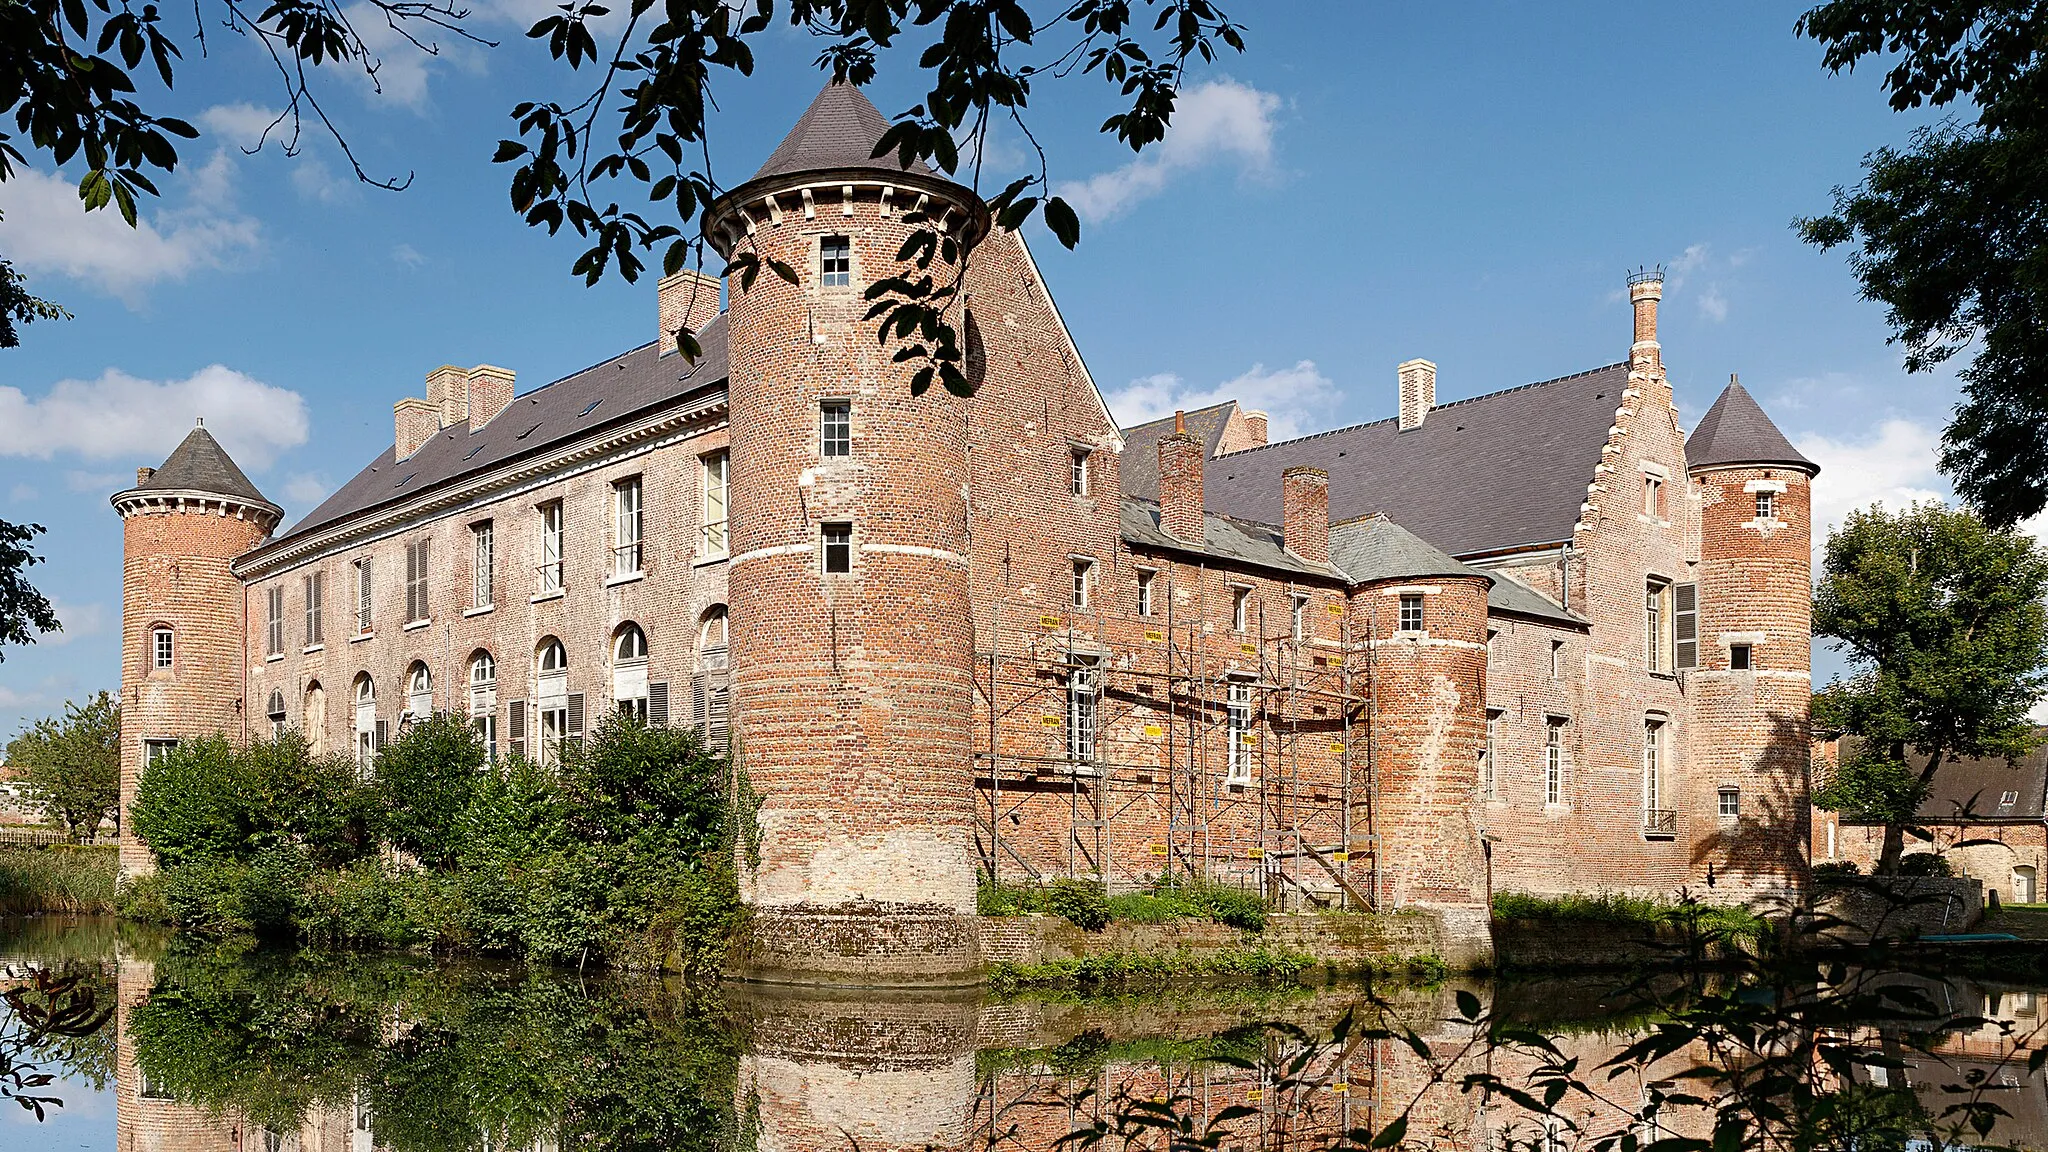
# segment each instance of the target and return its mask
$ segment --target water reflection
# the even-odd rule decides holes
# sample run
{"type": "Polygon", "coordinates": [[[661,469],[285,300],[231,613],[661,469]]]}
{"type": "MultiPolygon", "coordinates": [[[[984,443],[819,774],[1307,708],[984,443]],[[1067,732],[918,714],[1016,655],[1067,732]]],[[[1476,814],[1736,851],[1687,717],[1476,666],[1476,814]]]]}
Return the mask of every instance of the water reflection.
{"type": "MultiPolygon", "coordinates": [[[[121,1152],[673,1149],[744,1152],[1064,1151],[1077,1131],[1113,1148],[1315,1149],[1402,1121],[1401,1146],[1479,1152],[1552,1152],[1713,1135],[1711,1111],[1685,1104],[1682,1073],[1710,1055],[1686,1044],[1611,1078],[1601,1065],[1660,1027],[1652,1001],[1684,991],[1667,983],[1618,994],[1616,978],[1206,993],[1100,1001],[718,989],[398,958],[182,948],[89,925],[0,948],[16,979],[38,968],[99,974],[118,1008],[110,1031],[93,1044],[43,1054],[63,1075],[51,1093],[88,1093],[112,1072],[121,1152]],[[1465,1019],[1475,1008],[1506,1025],[1490,1039],[1465,1019]],[[1551,1047],[1515,1042],[1521,1026],[1551,1047]]],[[[2041,1006],[2036,988],[1931,976],[1907,981],[1932,1012],[1959,1025],[1919,1036],[1928,1015],[1908,1005],[1839,1030],[1858,1056],[1845,1073],[1814,1072],[1840,1113],[1810,1144],[1864,1149],[1924,1148],[1924,1126],[1969,1084],[2008,1113],[1980,1143],[2048,1150],[2048,1080],[2030,1063],[2041,1006]]]]}

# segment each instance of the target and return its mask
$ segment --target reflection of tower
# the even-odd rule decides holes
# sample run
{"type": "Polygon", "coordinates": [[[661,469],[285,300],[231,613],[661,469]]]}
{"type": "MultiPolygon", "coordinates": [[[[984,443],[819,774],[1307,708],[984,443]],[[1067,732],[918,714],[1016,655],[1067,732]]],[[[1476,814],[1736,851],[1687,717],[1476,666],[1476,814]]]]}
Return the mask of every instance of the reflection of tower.
{"type": "Polygon", "coordinates": [[[710,209],[708,233],[724,255],[759,254],[796,270],[794,286],[765,269],[751,287],[729,292],[732,526],[729,589],[738,754],[759,796],[759,860],[743,887],[753,910],[752,970],[842,974],[879,982],[971,978],[975,967],[971,636],[966,529],[966,402],[936,387],[913,398],[907,370],[875,338],[864,287],[899,271],[898,250],[919,228],[936,227],[956,237],[985,227],[985,211],[970,192],[919,167],[906,171],[869,155],[888,123],[853,87],[828,85],[759,173],[710,209]]]}
{"type": "Polygon", "coordinates": [[[744,998],[738,1005],[751,1019],[751,1050],[741,1058],[737,1107],[742,1124],[757,1125],[753,1145],[761,1152],[806,1152],[817,1149],[859,1149],[863,1152],[940,1152],[966,1148],[977,1091],[976,1069],[978,993],[950,996],[921,993],[915,998],[810,994],[744,998]]]}
{"type": "Polygon", "coordinates": [[[264,539],[281,519],[281,508],[267,501],[202,425],[191,431],[159,469],[138,468],[136,485],[111,497],[124,522],[123,623],[122,635],[121,868],[124,877],[152,867],[147,847],[134,836],[128,816],[146,762],[183,739],[216,733],[242,734],[244,633],[248,613],[243,586],[229,570],[230,561],[264,539]]]}
{"type": "Polygon", "coordinates": [[[1690,775],[1703,793],[1696,802],[1719,818],[1717,833],[1703,844],[1699,871],[1711,864],[1719,885],[1750,896],[1797,890],[1805,886],[1808,810],[1812,530],[1810,485],[1819,468],[1795,450],[1741,385],[1731,381],[1687,441],[1688,468],[1702,501],[1698,609],[1698,670],[1694,675],[1690,775]]]}
{"type": "Polygon", "coordinates": [[[119,961],[117,978],[116,1047],[116,1145],[120,1152],[239,1152],[238,1125],[231,1119],[215,1116],[196,1106],[184,1104],[158,1090],[146,1079],[137,1058],[131,1026],[131,1014],[148,1000],[155,980],[155,964],[124,952],[119,961]]]}

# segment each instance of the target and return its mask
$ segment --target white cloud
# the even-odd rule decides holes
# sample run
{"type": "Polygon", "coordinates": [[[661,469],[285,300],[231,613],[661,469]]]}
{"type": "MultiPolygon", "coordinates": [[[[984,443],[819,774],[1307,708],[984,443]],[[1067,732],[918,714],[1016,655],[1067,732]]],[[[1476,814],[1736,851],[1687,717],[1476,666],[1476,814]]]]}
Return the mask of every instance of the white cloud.
{"type": "Polygon", "coordinates": [[[1062,183],[1057,190],[1085,220],[1096,221],[1110,218],[1162,190],[1176,175],[1217,162],[1234,161],[1245,175],[1270,174],[1279,97],[1233,80],[1205,82],[1181,92],[1166,136],[1126,164],[1083,181],[1062,183]]]}
{"type": "Polygon", "coordinates": [[[180,380],[151,381],[109,368],[96,381],[62,380],[41,398],[30,399],[19,388],[0,386],[0,455],[48,459],[61,451],[97,460],[119,457],[154,463],[161,460],[187,433],[195,417],[206,417],[209,429],[243,468],[258,471],[266,469],[281,451],[306,442],[309,426],[304,400],[297,393],[259,381],[217,363],[180,380]]]}
{"type": "Polygon", "coordinates": [[[67,487],[74,492],[105,494],[127,487],[133,476],[115,472],[100,473],[73,469],[65,473],[67,487]]]}
{"type": "Polygon", "coordinates": [[[396,262],[407,267],[418,267],[427,262],[427,258],[410,244],[400,243],[391,250],[391,258],[396,262]]]}
{"type": "Polygon", "coordinates": [[[1288,439],[1325,426],[1341,397],[1335,385],[1309,360],[1301,360],[1293,366],[1270,371],[1259,363],[1240,376],[1206,389],[1189,384],[1173,373],[1162,373],[1136,379],[1106,396],[1114,416],[1124,428],[1170,415],[1175,411],[1196,409],[1235,399],[1245,408],[1269,413],[1269,436],[1274,440],[1288,439]]]}
{"type": "Polygon", "coordinates": [[[268,139],[279,140],[279,134],[291,127],[287,121],[281,121],[278,112],[244,102],[207,107],[198,115],[202,127],[224,138],[226,142],[252,152],[268,139]]]}
{"type": "Polygon", "coordinates": [[[353,199],[358,195],[358,185],[352,178],[339,175],[318,157],[303,154],[295,159],[290,180],[301,197],[309,201],[329,203],[353,199]]]}
{"type": "Polygon", "coordinates": [[[106,605],[99,603],[76,604],[53,599],[52,605],[62,625],[61,631],[41,634],[37,643],[52,646],[63,646],[81,638],[98,635],[106,630],[108,615],[106,605]]]}
{"type": "Polygon", "coordinates": [[[95,285],[133,305],[147,286],[163,281],[179,281],[199,269],[224,267],[256,249],[260,230],[257,221],[236,210],[225,149],[183,178],[183,208],[163,208],[140,217],[131,229],[113,207],[91,212],[84,211],[73,183],[61,175],[23,169],[0,186],[0,246],[27,271],[65,275],[95,285]]]}
{"type": "MultiPolygon", "coordinates": [[[[21,709],[45,706],[53,701],[49,692],[35,690],[23,691],[0,683],[0,708],[21,709]]],[[[43,634],[44,642],[49,638],[49,634],[43,634]]]]}
{"type": "Polygon", "coordinates": [[[1726,321],[1728,311],[1728,303],[1718,284],[1707,287],[1700,295],[1697,302],[1702,315],[1716,322],[1726,321]]]}
{"type": "Polygon", "coordinates": [[[331,487],[322,479],[312,474],[300,473],[292,476],[287,480],[282,490],[285,499],[294,506],[310,509],[318,504],[331,491],[331,487]]]}
{"type": "Polygon", "coordinates": [[[1698,279],[1705,281],[1695,294],[1694,301],[1702,318],[1717,323],[1725,321],[1729,312],[1729,302],[1725,284],[1719,277],[1720,272],[1731,271],[1747,263],[1753,254],[1753,249],[1743,249],[1726,258],[1717,257],[1707,242],[1688,245],[1680,255],[1668,261],[1665,266],[1665,288],[1668,293],[1677,294],[1684,292],[1689,280],[1698,279]]]}
{"type": "Polygon", "coordinates": [[[1852,511],[1880,504],[1895,512],[1917,501],[1948,500],[1950,493],[1936,466],[1939,432],[1908,420],[1895,418],[1880,423],[1874,435],[1853,442],[1820,434],[1807,434],[1794,441],[1797,448],[1822,468],[1813,488],[1814,543],[1817,550],[1825,543],[1826,534],[1852,511]]]}
{"type": "Polygon", "coordinates": [[[10,501],[14,503],[26,503],[38,499],[39,493],[35,487],[25,483],[17,483],[10,490],[10,501]]]}

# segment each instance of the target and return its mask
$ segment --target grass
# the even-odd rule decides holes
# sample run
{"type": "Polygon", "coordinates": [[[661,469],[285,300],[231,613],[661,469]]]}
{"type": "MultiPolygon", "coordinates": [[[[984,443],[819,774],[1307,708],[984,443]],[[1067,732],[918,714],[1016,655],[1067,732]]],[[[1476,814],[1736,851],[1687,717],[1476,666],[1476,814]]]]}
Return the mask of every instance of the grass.
{"type": "Polygon", "coordinates": [[[978,889],[978,912],[986,917],[1037,914],[1058,915],[1089,931],[1099,931],[1112,922],[1159,924],[1188,920],[1213,921],[1251,933],[1264,930],[1267,908],[1260,896],[1238,889],[1189,881],[1156,887],[1150,890],[1107,896],[1098,882],[1060,879],[1046,886],[989,883],[984,877],[978,889]]]}
{"type": "Polygon", "coordinates": [[[55,846],[46,848],[0,849],[0,915],[26,915],[44,913],[109,914],[114,912],[119,850],[113,846],[55,846]]]}
{"type": "Polygon", "coordinates": [[[1688,927],[1704,936],[1750,941],[1766,939],[1772,930],[1765,920],[1745,908],[1689,902],[1681,903],[1611,893],[1575,894],[1553,897],[1514,892],[1499,892],[1494,895],[1492,911],[1496,921],[1567,922],[1642,926],[1647,928],[1688,927]]]}
{"type": "Polygon", "coordinates": [[[1179,980],[1227,979],[1259,983],[1293,983],[1316,963],[1306,952],[1258,947],[1198,951],[1184,948],[1168,952],[1111,951],[1078,959],[1025,964],[1000,963],[990,966],[987,979],[990,989],[1000,994],[1028,988],[1069,988],[1085,990],[1155,986],[1179,980]]]}

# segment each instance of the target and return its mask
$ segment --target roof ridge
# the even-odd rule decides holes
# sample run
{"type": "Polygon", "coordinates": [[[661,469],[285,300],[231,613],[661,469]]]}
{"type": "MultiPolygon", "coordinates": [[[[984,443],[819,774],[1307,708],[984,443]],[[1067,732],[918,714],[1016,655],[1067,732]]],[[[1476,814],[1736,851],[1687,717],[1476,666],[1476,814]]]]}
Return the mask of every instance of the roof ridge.
{"type": "MultiPolygon", "coordinates": [[[[1535,381],[1434,406],[1432,413],[1539,387],[1558,384],[1628,366],[1627,361],[1621,361],[1549,379],[1535,381]]],[[[1245,456],[1260,451],[1378,425],[1398,422],[1399,416],[1395,415],[1338,427],[1283,440],[1246,448],[1230,453],[1231,457],[1245,456]]]]}
{"type": "MultiPolygon", "coordinates": [[[[1177,410],[1181,416],[1190,416],[1208,412],[1215,409],[1231,407],[1240,403],[1235,398],[1193,409],[1177,410]]],[[[1170,415],[1147,420],[1120,430],[1127,436],[1154,424],[1164,424],[1174,419],[1170,415]]]]}

